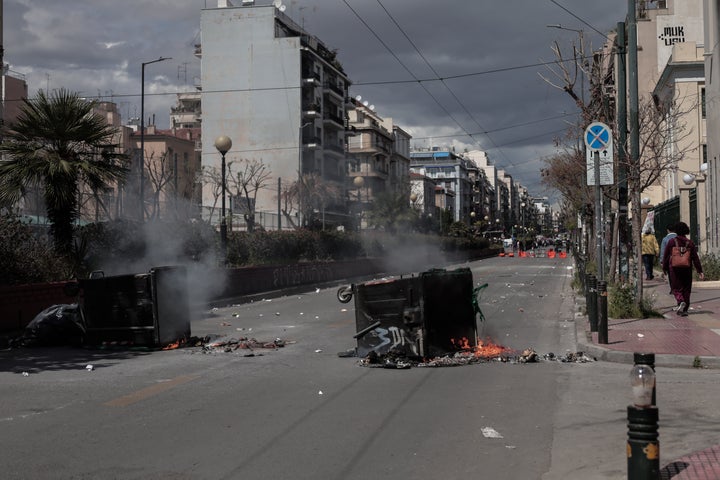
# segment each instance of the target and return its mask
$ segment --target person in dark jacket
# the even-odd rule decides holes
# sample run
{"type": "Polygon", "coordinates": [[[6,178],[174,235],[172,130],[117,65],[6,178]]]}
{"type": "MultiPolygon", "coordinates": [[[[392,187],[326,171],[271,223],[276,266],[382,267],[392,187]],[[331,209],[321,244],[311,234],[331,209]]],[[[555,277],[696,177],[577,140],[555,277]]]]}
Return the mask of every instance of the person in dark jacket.
{"type": "Polygon", "coordinates": [[[704,280],[704,275],[697,251],[696,245],[686,236],[690,233],[688,225],[683,222],[678,222],[675,227],[676,236],[668,241],[664,253],[662,260],[663,271],[669,272],[669,280],[673,295],[677,302],[676,313],[681,316],[687,316],[690,303],[693,273],[692,265],[698,273],[700,280],[704,280]],[[686,248],[690,253],[691,267],[672,267],[671,260],[673,249],[675,246],[686,248]]]}

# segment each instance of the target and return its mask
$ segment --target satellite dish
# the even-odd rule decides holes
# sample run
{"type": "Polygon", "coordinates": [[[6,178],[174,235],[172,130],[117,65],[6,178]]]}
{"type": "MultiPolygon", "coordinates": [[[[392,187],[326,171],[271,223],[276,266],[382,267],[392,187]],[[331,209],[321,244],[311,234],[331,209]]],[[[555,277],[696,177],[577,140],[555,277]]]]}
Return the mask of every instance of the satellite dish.
{"type": "Polygon", "coordinates": [[[375,105],[373,104],[374,105],[370,105],[369,108],[371,111],[375,111],[375,105]]]}
{"type": "Polygon", "coordinates": [[[363,105],[367,107],[369,104],[369,103],[367,100],[363,102],[363,105]]]}
{"type": "Polygon", "coordinates": [[[283,4],[284,5],[280,5],[280,7],[277,8],[281,11],[279,12],[284,12],[286,10],[286,6],[283,4]]]}
{"type": "Polygon", "coordinates": [[[359,102],[362,100],[362,96],[360,95],[358,95],[354,98],[359,102]]]}
{"type": "Polygon", "coordinates": [[[285,6],[282,4],[282,0],[273,0],[272,5],[276,7],[277,9],[281,11],[281,12],[285,10],[285,6]]]}

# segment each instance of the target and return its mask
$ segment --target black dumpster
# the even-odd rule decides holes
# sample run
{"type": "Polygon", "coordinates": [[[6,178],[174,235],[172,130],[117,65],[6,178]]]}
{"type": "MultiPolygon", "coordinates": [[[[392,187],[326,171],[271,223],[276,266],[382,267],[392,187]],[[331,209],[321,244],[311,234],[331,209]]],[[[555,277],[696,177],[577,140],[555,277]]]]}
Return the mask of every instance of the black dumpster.
{"type": "Polygon", "coordinates": [[[412,358],[429,358],[477,346],[477,326],[473,302],[473,281],[471,272],[467,267],[450,271],[441,269],[426,271],[417,276],[368,282],[354,286],[356,321],[357,355],[363,357],[372,352],[378,355],[384,355],[391,351],[412,358]]]}
{"type": "Polygon", "coordinates": [[[85,343],[91,345],[114,343],[153,347],[163,347],[190,337],[190,307],[188,301],[186,271],[184,267],[155,267],[149,273],[114,276],[95,276],[89,279],[80,281],[81,294],[80,305],[86,328],[85,343]]]}

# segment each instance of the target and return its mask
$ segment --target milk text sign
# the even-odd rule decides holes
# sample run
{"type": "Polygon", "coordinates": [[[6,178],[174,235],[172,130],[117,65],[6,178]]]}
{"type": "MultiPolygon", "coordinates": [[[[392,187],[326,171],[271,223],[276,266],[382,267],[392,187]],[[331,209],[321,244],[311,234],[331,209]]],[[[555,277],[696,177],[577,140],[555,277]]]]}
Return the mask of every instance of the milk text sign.
{"type": "Polygon", "coordinates": [[[594,165],[596,153],[598,157],[600,172],[599,185],[612,185],[614,182],[614,176],[613,165],[614,165],[612,132],[606,124],[599,122],[593,122],[585,129],[584,139],[586,146],[586,157],[587,185],[591,186],[595,184],[595,172],[594,165]]]}

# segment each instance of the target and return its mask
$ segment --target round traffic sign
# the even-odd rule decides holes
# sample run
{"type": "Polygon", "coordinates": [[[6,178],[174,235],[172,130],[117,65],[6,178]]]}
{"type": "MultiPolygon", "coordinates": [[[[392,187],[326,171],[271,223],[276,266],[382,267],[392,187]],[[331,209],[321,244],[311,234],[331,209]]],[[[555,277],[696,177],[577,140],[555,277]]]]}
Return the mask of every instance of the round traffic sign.
{"type": "Polygon", "coordinates": [[[612,139],[610,128],[605,124],[601,122],[593,122],[586,128],[584,138],[587,148],[594,151],[606,150],[611,143],[612,139]]]}

